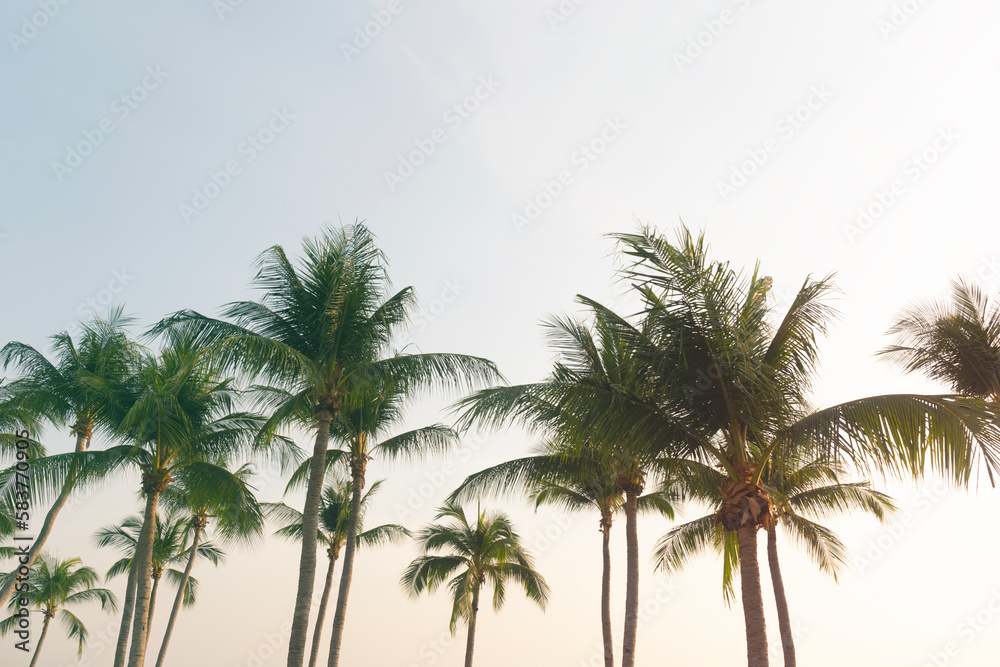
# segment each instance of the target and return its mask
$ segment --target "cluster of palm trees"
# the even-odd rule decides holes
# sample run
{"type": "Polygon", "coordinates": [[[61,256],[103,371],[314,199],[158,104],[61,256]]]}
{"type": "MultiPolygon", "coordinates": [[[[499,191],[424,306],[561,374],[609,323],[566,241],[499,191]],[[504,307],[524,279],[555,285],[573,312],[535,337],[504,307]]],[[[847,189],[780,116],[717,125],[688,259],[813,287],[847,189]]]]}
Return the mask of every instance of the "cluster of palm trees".
{"type": "MultiPolygon", "coordinates": [[[[947,383],[952,394],[870,396],[819,410],[809,403],[821,340],[835,314],[829,305],[831,279],[806,280],[784,313],[769,299],[770,279],[710,258],[704,238],[682,227],[673,241],[652,228],[615,236],[626,264],[620,276],[641,299],[641,312],[627,318],[581,295],[585,319],[554,317],[545,323],[546,337],[559,355],[551,372],[540,382],[509,387],[492,361],[464,354],[403,354],[392,347],[414,304],[413,289],[391,290],[386,262],[367,227],[357,223],[307,240],[296,263],[277,245],[260,255],[252,283],[262,297],[226,305],[217,319],[187,310],[166,317],[135,341],[121,309],[83,325],[77,341],[64,333],[53,337],[53,361],[24,343],[9,343],[0,350],[0,363],[19,375],[0,385],[0,452],[12,453],[14,429],[67,428],[76,441],[75,452],[36,457],[32,466],[34,499],[51,503],[27,559],[39,583],[79,568],[79,591],[96,591],[96,575],[75,561],[58,564],[42,552],[57,516],[74,490],[131,470],[139,474],[143,513],[100,531],[97,542],[124,552],[108,576],[128,574],[114,667],[144,665],[158,586],[165,574],[178,588],[156,664],[163,663],[180,608],[194,596],[192,568],[198,557],[218,562],[223,554],[206,539],[209,528],[220,542],[258,542],[267,519],[279,523],[277,535],[302,542],[287,666],[317,665],[338,560],[341,573],[331,628],[328,665],[338,665],[357,549],[413,538],[421,551],[399,582],[413,596],[447,584],[453,598],[451,629],[467,624],[466,666],[472,664],[480,594],[490,587],[498,610],[512,581],[543,608],[551,592],[506,514],[481,508],[471,517],[462,504],[505,496],[596,513],[602,537],[601,619],[606,667],[615,665],[611,612],[610,528],[624,513],[626,544],[625,612],[619,665],[634,667],[639,598],[638,514],[649,511],[672,520],[681,502],[709,503],[713,513],[671,528],[657,543],[653,561],[670,577],[698,552],[715,551],[723,555],[723,593],[733,601],[738,574],[750,667],[769,664],[758,554],[758,532],[764,529],[785,665],[795,665],[793,638],[777,555],[776,528],[782,526],[834,577],[846,562],[846,546],[818,521],[837,513],[863,510],[882,520],[895,509],[890,499],[860,480],[876,475],[912,479],[931,471],[967,485],[982,465],[991,478],[1000,465],[1000,313],[974,285],[957,281],[951,302],[911,308],[890,332],[897,340],[881,354],[905,368],[947,383]],[[363,529],[363,516],[381,482],[367,484],[367,465],[372,459],[418,461],[455,446],[471,426],[486,428],[524,427],[539,438],[538,451],[470,476],[443,502],[434,523],[413,534],[401,525],[363,529]],[[457,422],[399,432],[407,402],[429,389],[458,391],[457,422]],[[252,485],[253,463],[270,458],[290,472],[288,490],[305,489],[304,508],[256,501],[252,485]],[[317,618],[310,621],[319,547],[329,557],[317,618]],[[299,450],[290,434],[303,430],[315,436],[311,451],[299,450]]],[[[98,599],[108,611],[117,607],[107,591],[32,598],[46,622],[67,603],[98,599]]],[[[0,503],[0,538],[13,532],[9,508],[0,503]]],[[[13,499],[13,469],[0,473],[5,502],[13,499]]],[[[12,573],[1,581],[0,605],[9,601],[16,580],[12,573]]],[[[85,640],[83,625],[70,635],[85,640]]]]}

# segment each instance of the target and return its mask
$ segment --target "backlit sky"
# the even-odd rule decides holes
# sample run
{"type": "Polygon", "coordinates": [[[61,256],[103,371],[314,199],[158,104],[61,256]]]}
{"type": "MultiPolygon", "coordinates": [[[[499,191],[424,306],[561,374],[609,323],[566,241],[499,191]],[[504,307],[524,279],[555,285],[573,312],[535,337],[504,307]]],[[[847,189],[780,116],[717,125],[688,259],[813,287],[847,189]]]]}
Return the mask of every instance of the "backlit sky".
{"type": "MultiPolygon", "coordinates": [[[[414,285],[421,305],[409,337],[418,350],[466,352],[492,358],[512,383],[539,380],[552,364],[537,323],[549,313],[573,313],[578,292],[631,312],[613,281],[613,246],[605,234],[635,230],[637,219],[672,233],[681,220],[708,233],[714,256],[747,267],[760,258],[780,308],[808,274],[837,273],[842,317],[826,341],[817,405],[883,392],[944,390],[873,359],[895,314],[915,300],[944,296],[953,275],[972,276],[993,292],[1000,286],[1000,246],[995,218],[1000,80],[996,35],[1000,9],[983,2],[847,1],[822,4],[733,0],[699,3],[515,0],[500,3],[185,1],[163,5],[7,0],[0,8],[0,147],[0,344],[14,339],[38,346],[92,309],[122,302],[143,328],[181,307],[214,314],[224,302],[255,296],[248,288],[253,257],[276,242],[295,255],[304,235],[363,218],[380,238],[395,286],[414,285]]],[[[904,510],[893,533],[864,518],[830,521],[852,551],[852,566],[835,585],[790,542],[779,545],[801,665],[922,665],[949,649],[948,665],[993,665],[1000,638],[1000,587],[997,491],[953,492],[931,482],[891,488],[904,510]]],[[[554,592],[545,614],[512,594],[503,612],[484,611],[478,627],[476,665],[583,665],[598,655],[600,543],[596,516],[565,516],[512,503],[508,506],[554,592]]],[[[270,537],[261,549],[236,551],[218,572],[199,565],[200,600],[178,621],[167,664],[246,666],[284,665],[299,549],[270,537]]],[[[640,524],[642,623],[636,664],[739,665],[745,653],[742,611],[722,605],[719,562],[708,556],[672,580],[653,572],[646,557],[668,523],[648,518],[640,524]]],[[[403,667],[462,664],[464,633],[449,644],[447,594],[408,600],[396,583],[414,551],[408,544],[358,556],[341,664],[403,667]]],[[[412,468],[372,466],[370,479],[389,478],[368,520],[420,527],[465,475],[529,451],[533,439],[515,430],[469,437],[445,475],[443,459],[412,468]]],[[[48,548],[106,571],[116,555],[92,547],[92,533],[137,508],[135,478],[76,499],[60,518],[48,548]]],[[[110,665],[115,619],[84,609],[93,638],[80,665],[110,665]]],[[[624,581],[624,521],[613,533],[616,649],[620,652],[624,581]]],[[[413,406],[409,426],[443,420],[453,396],[432,396],[413,406]]],[[[76,665],[73,645],[56,631],[46,640],[42,666],[76,665]]],[[[150,640],[150,662],[158,649],[173,593],[163,590],[150,640]]],[[[257,485],[267,501],[280,498],[280,475],[267,469],[257,485]]],[[[28,664],[9,636],[0,641],[0,663],[28,664]]],[[[780,646],[767,573],[763,574],[771,646],[780,646]]],[[[52,431],[45,440],[52,451],[70,450],[70,436],[52,431]]],[[[123,596],[124,579],[108,584],[123,596]]]]}

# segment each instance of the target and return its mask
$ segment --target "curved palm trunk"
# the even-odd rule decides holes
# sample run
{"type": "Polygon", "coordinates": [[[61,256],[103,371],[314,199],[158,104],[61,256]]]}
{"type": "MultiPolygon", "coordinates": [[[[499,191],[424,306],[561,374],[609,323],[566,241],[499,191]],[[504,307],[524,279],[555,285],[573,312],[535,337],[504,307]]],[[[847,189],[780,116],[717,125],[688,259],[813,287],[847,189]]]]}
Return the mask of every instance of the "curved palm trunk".
{"type": "Polygon", "coordinates": [[[757,526],[750,525],[739,528],[737,534],[739,550],[742,598],[746,631],[748,667],[768,667],[768,654],[766,630],[757,554],[757,526]]]}
{"type": "MultiPolygon", "coordinates": [[[[63,484],[61,491],[46,515],[39,533],[28,551],[27,560],[23,565],[30,568],[37,556],[44,546],[50,534],[57,516],[67,501],[74,487],[77,471],[74,465],[63,484]]],[[[0,608],[6,603],[13,591],[16,584],[16,577],[11,577],[0,589],[0,608]]],[[[75,453],[83,452],[89,447],[90,436],[85,433],[79,433],[77,437],[75,453]]]]}
{"type": "Polygon", "coordinates": [[[43,624],[42,631],[39,637],[35,652],[29,665],[29,667],[35,667],[37,663],[44,640],[45,640],[51,617],[46,614],[43,624]]]}
{"type": "Polygon", "coordinates": [[[127,582],[126,595],[122,611],[122,618],[120,626],[114,662],[114,667],[124,667],[126,657],[129,643],[129,627],[133,619],[134,613],[136,590],[136,569],[133,564],[129,569],[129,574],[127,582]]]}
{"type": "Polygon", "coordinates": [[[768,528],[767,535],[767,545],[768,561],[778,615],[780,635],[784,658],[784,667],[795,667],[796,661],[793,639],[787,602],[778,560],[776,536],[776,527],[773,525],[768,528]]]}
{"type": "Polygon", "coordinates": [[[602,570],[602,593],[601,602],[602,634],[604,649],[604,657],[605,667],[615,667],[614,662],[610,607],[610,594],[611,590],[610,581],[611,562],[610,553],[610,539],[611,519],[601,519],[603,569],[602,570]]]}
{"type": "Polygon", "coordinates": [[[473,591],[470,617],[468,627],[466,655],[465,658],[465,667],[472,667],[475,641],[475,633],[478,614],[478,609],[480,588],[477,583],[473,591]]]}
{"type": "Polygon", "coordinates": [[[344,558],[331,639],[331,646],[328,662],[328,667],[337,667],[339,662],[339,656],[346,617],[346,613],[356,548],[362,491],[364,487],[366,461],[362,459],[357,459],[352,462],[352,490],[351,509],[344,553],[344,558]]]}
{"type": "Polygon", "coordinates": [[[309,663],[309,667],[316,667],[317,663],[321,637],[325,615],[332,586],[334,570],[336,558],[331,552],[329,558],[329,564],[325,582],[324,590],[322,595],[315,625],[314,634],[309,663]]]}
{"type": "Polygon", "coordinates": [[[319,504],[325,473],[325,462],[329,438],[329,431],[332,415],[327,412],[317,414],[317,432],[309,472],[309,476],[302,518],[302,545],[295,605],[290,633],[287,667],[302,667],[304,661],[310,609],[315,578],[319,504]]]}
{"type": "Polygon", "coordinates": [[[189,559],[183,574],[172,608],[156,663],[156,667],[162,667],[173,629],[183,600],[184,594],[195,560],[203,526],[202,520],[196,518],[194,523],[195,527],[189,559]]]}
{"type": "Polygon", "coordinates": [[[133,567],[136,571],[136,596],[131,643],[129,654],[128,667],[143,667],[149,629],[148,624],[151,605],[151,589],[152,553],[154,538],[156,511],[160,488],[151,489],[147,489],[147,498],[142,529],[138,541],[136,554],[133,560],[133,567]]]}
{"type": "Polygon", "coordinates": [[[637,494],[634,489],[627,489],[625,507],[626,527],[627,560],[625,614],[622,654],[622,667],[634,667],[635,661],[635,650],[638,621],[638,609],[639,603],[638,596],[639,562],[637,528],[637,494]]]}

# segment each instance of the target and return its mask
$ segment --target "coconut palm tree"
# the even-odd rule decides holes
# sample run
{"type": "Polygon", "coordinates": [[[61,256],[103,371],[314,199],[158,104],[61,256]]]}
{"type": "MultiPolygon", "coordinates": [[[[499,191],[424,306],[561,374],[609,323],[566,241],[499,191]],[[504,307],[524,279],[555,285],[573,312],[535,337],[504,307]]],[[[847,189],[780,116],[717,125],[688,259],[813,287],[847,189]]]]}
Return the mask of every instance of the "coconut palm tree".
{"type": "Polygon", "coordinates": [[[725,474],[717,520],[738,544],[741,588],[750,667],[766,667],[768,655],[757,554],[757,531],[771,522],[773,505],[760,479],[774,451],[789,449],[852,463],[866,476],[872,472],[900,477],[920,477],[927,466],[965,484],[977,459],[992,467],[1000,454],[1000,425],[996,412],[982,402],[957,396],[895,395],[867,397],[820,410],[809,410],[808,395],[815,376],[819,340],[835,314],[826,302],[833,289],[830,279],[806,280],[787,310],[774,324],[767,296],[771,281],[754,272],[746,276],[723,262],[709,260],[705,240],[682,228],[675,244],[646,227],[637,234],[615,235],[631,263],[621,274],[634,285],[645,305],[637,325],[588,298],[578,297],[622,341],[634,363],[637,389],[591,382],[543,383],[525,389],[503,388],[473,395],[464,418],[489,421],[558,422],[562,431],[601,442],[619,442],[619,448],[635,457],[643,452],[720,466],[725,474]]]}
{"type": "MultiPolygon", "coordinates": [[[[58,615],[70,639],[77,639],[79,657],[88,638],[87,627],[68,609],[83,603],[100,602],[102,611],[117,611],[117,599],[110,590],[96,587],[100,578],[92,567],[83,567],[81,559],[74,558],[61,561],[42,553],[31,567],[30,572],[24,583],[27,590],[18,590],[18,596],[11,598],[8,606],[12,612],[19,608],[21,599],[28,599],[29,606],[42,613],[44,620],[29,667],[36,667],[51,621],[58,615]]],[[[14,630],[21,617],[15,613],[0,622],[0,635],[5,635],[14,630]]]]}
{"type": "MultiPolygon", "coordinates": [[[[352,490],[351,480],[336,478],[324,491],[319,512],[320,526],[318,539],[325,547],[329,560],[326,578],[315,623],[308,667],[315,667],[317,664],[323,625],[333,581],[334,567],[347,540],[350,517],[352,490]]],[[[357,539],[358,546],[375,547],[398,542],[411,535],[405,527],[394,524],[384,524],[368,530],[363,529],[365,511],[381,485],[381,480],[373,483],[362,497],[357,539]]],[[[301,542],[302,534],[302,513],[283,503],[265,503],[264,507],[269,516],[287,524],[275,532],[275,535],[301,542]]]]}
{"type": "MultiPolygon", "coordinates": [[[[930,378],[945,383],[954,393],[981,399],[996,407],[1000,407],[1000,307],[995,301],[991,304],[986,296],[978,286],[962,279],[953,280],[951,301],[943,303],[926,303],[912,306],[903,313],[889,331],[896,343],[878,352],[908,372],[921,372],[930,378]]],[[[987,473],[1000,467],[1000,459],[987,459],[987,473]]]]}
{"type": "MultiPolygon", "coordinates": [[[[614,516],[624,509],[624,496],[605,454],[594,447],[561,447],[559,441],[551,441],[542,446],[538,454],[502,463],[469,476],[449,497],[449,501],[460,503],[476,498],[506,495],[525,495],[537,508],[543,505],[553,505],[569,511],[596,511],[599,518],[599,530],[602,535],[601,617],[605,667],[614,667],[614,656],[610,608],[611,576],[610,537],[614,516]]],[[[670,491],[659,490],[637,498],[638,512],[654,512],[673,519],[675,496],[670,491]]]]}
{"type": "Polygon", "coordinates": [[[135,578],[135,609],[123,614],[123,625],[132,613],[131,641],[123,634],[119,638],[115,667],[121,667],[128,650],[128,667],[143,667],[148,638],[150,602],[157,508],[161,494],[179,476],[216,490],[220,504],[237,505],[243,501],[245,487],[227,470],[213,462],[254,453],[254,441],[265,421],[255,415],[233,409],[239,395],[228,378],[209,362],[203,351],[184,331],[173,331],[168,334],[163,348],[158,355],[146,354],[126,391],[113,394],[116,404],[122,406],[117,414],[116,436],[130,444],[110,448],[105,452],[106,466],[114,468],[131,465],[139,468],[145,507],[130,576],[135,578]]]}
{"type": "MultiPolygon", "coordinates": [[[[234,504],[230,495],[225,504],[216,487],[203,485],[197,477],[189,478],[186,469],[180,470],[175,483],[165,489],[162,498],[169,509],[186,514],[183,543],[190,541],[190,547],[180,549],[181,555],[186,554],[186,566],[177,583],[177,591],[155,667],[162,667],[175,623],[182,605],[189,606],[194,603],[191,594],[191,573],[196,559],[200,557],[210,559],[216,567],[223,558],[222,552],[202,540],[211,519],[216,519],[215,533],[227,544],[240,543],[252,544],[262,536],[263,517],[260,505],[257,501],[248,482],[253,473],[251,464],[246,464],[231,474],[233,483],[242,490],[234,504]]],[[[216,461],[218,467],[224,467],[224,461],[216,461]]],[[[151,601],[150,608],[150,625],[153,605],[151,601]]]]}
{"type": "MultiPolygon", "coordinates": [[[[3,387],[0,421],[18,421],[33,420],[36,427],[45,422],[59,428],[69,427],[69,432],[76,440],[74,455],[53,456],[50,462],[34,457],[32,467],[36,482],[34,492],[42,493],[50,486],[56,496],[28,553],[29,567],[46,543],[57,517],[73,490],[81,481],[79,455],[89,449],[95,433],[110,428],[108,405],[104,397],[93,390],[94,385],[120,386],[129,376],[138,355],[138,347],[128,338],[127,327],[133,321],[119,308],[112,310],[106,319],[96,318],[82,324],[79,339],[75,342],[69,333],[63,332],[52,337],[55,360],[51,361],[30,345],[13,341],[0,348],[0,361],[5,369],[15,368],[22,376],[3,387]],[[40,483],[42,475],[51,476],[44,484],[40,483]]],[[[0,589],[0,606],[9,598],[15,584],[11,578],[0,589]]]]}
{"type": "MultiPolygon", "coordinates": [[[[410,287],[391,295],[384,254],[375,245],[374,237],[364,225],[359,223],[337,230],[327,229],[317,238],[303,241],[304,258],[296,266],[279,245],[268,249],[259,258],[253,284],[264,292],[262,300],[234,302],[223,308],[221,320],[186,310],[163,320],[152,333],[183,327],[197,332],[201,341],[214,344],[215,358],[226,368],[238,369],[249,378],[263,378],[267,384],[281,389],[286,399],[275,405],[263,433],[306,419],[316,434],[303,511],[303,537],[287,667],[302,667],[315,577],[319,507],[331,424],[341,414],[351,392],[372,381],[393,380],[405,396],[429,387],[467,388],[495,381],[501,377],[492,363],[480,358],[454,354],[421,354],[386,356],[392,336],[404,323],[415,302],[410,287]]],[[[366,459],[352,461],[355,494],[351,515],[357,516],[366,459]]],[[[349,573],[354,541],[348,538],[344,556],[345,570],[349,573]]]]}
{"type": "MultiPolygon", "coordinates": [[[[165,513],[158,510],[155,522],[150,575],[151,581],[147,621],[151,626],[160,581],[164,576],[178,589],[178,593],[187,607],[195,603],[198,581],[192,578],[185,579],[182,571],[175,567],[187,560],[188,548],[188,520],[182,513],[171,510],[165,513]]],[[[128,642],[129,628],[134,621],[137,580],[131,576],[143,526],[142,515],[130,515],[119,523],[102,527],[95,533],[94,544],[99,548],[111,547],[124,555],[110,567],[106,575],[107,580],[123,575],[128,578],[124,610],[125,617],[121,626],[119,641],[128,642]]],[[[218,566],[225,558],[225,554],[213,544],[206,542],[198,545],[197,556],[218,566]]]]}
{"type": "MultiPolygon", "coordinates": [[[[897,508],[889,496],[871,489],[869,482],[843,482],[846,470],[840,465],[819,459],[803,463],[777,456],[768,465],[761,480],[773,504],[772,520],[767,527],[767,553],[778,618],[785,667],[793,667],[796,663],[789,611],[777,551],[777,528],[779,524],[799,544],[803,546],[818,568],[836,579],[847,564],[847,549],[834,532],[815,521],[852,512],[867,512],[883,523],[897,508]]],[[[733,581],[739,566],[739,555],[736,541],[719,526],[714,513],[674,527],[658,541],[654,549],[654,561],[659,569],[671,573],[678,571],[700,552],[711,549],[723,556],[723,594],[727,605],[735,600],[733,581]]],[[[722,503],[721,488],[726,478],[718,470],[705,466],[684,480],[683,489],[688,496],[718,506],[722,503]]]]}
{"type": "MultiPolygon", "coordinates": [[[[609,424],[615,418],[624,400],[646,405],[651,401],[652,384],[649,369],[634,355],[615,324],[592,307],[594,317],[592,326],[566,318],[555,317],[545,321],[546,336],[560,356],[549,378],[540,383],[485,389],[459,401],[457,406],[464,411],[458,423],[464,427],[477,423],[495,427],[514,421],[533,431],[540,431],[559,442],[559,457],[564,463],[581,466],[585,475],[599,475],[599,481],[593,492],[603,496],[603,513],[608,521],[602,529],[609,540],[611,508],[620,500],[625,520],[626,544],[626,587],[622,658],[622,667],[633,667],[639,616],[639,574],[638,517],[641,498],[646,487],[659,489],[670,477],[671,455],[665,448],[671,441],[628,438],[629,424],[600,431],[576,426],[580,419],[600,414],[609,424]]],[[[659,490],[642,503],[669,513],[670,504],[659,490]]],[[[604,609],[605,661],[611,660],[610,612],[604,609]]],[[[552,497],[563,500],[567,497],[552,489],[552,497]]],[[[564,478],[555,483],[565,486],[564,478]]],[[[510,471],[518,470],[516,462],[510,471]]]]}
{"type": "Polygon", "coordinates": [[[544,609],[550,591],[544,579],[536,570],[529,553],[521,546],[520,539],[506,514],[479,512],[476,521],[470,524],[461,506],[446,502],[439,510],[435,520],[448,519],[448,523],[430,524],[419,533],[415,539],[425,554],[412,561],[399,582],[413,596],[433,591],[446,582],[453,596],[450,630],[454,635],[459,619],[466,621],[468,628],[465,667],[472,667],[476,627],[481,589],[486,585],[492,585],[494,610],[499,611],[504,603],[506,588],[509,582],[520,584],[528,598],[544,609]]]}
{"type": "Polygon", "coordinates": [[[645,302],[641,329],[584,298],[617,326],[636,356],[652,373],[655,399],[645,404],[628,399],[613,420],[572,412],[578,428],[618,435],[626,424],[628,437],[645,442],[669,441],[676,456],[719,465],[726,474],[716,521],[737,538],[749,667],[768,665],[766,632],[757,558],[757,531],[773,521],[773,505],[761,479],[775,450],[805,451],[828,459],[849,461],[866,474],[871,471],[902,477],[920,477],[926,465],[965,484],[976,459],[995,465],[999,448],[997,414],[982,403],[954,396],[894,395],[869,397],[810,412],[807,400],[818,358],[818,338],[825,333],[834,313],[826,302],[833,288],[830,278],[805,281],[786,312],[773,326],[767,294],[772,282],[755,271],[746,276],[722,262],[709,261],[703,235],[696,239],[685,227],[674,244],[647,227],[636,234],[615,235],[632,263],[623,273],[637,288],[645,302]]]}

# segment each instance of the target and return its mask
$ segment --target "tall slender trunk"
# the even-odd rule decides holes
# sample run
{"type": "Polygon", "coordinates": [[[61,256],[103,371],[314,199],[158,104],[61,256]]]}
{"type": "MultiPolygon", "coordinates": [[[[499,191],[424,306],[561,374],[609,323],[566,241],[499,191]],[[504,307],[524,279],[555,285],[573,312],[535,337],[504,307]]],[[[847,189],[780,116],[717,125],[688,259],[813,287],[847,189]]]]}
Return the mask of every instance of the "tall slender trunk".
{"type": "Polygon", "coordinates": [[[42,631],[39,637],[34,654],[28,667],[35,667],[38,660],[41,648],[46,637],[47,631],[52,617],[46,614],[43,623],[42,631]]]}
{"type": "Polygon", "coordinates": [[[365,475],[366,461],[364,451],[362,447],[360,456],[352,461],[352,489],[351,510],[344,552],[344,558],[331,639],[331,645],[328,662],[328,667],[338,667],[339,657],[346,616],[346,611],[351,582],[356,546],[362,494],[365,482],[365,475]]]}
{"type": "Polygon", "coordinates": [[[134,560],[129,569],[127,584],[125,601],[122,610],[122,618],[120,626],[114,662],[114,667],[124,667],[129,643],[129,627],[133,619],[134,613],[136,590],[137,583],[136,578],[136,569],[134,560]]]}
{"type": "Polygon", "coordinates": [[[157,471],[151,476],[144,475],[144,490],[147,497],[143,523],[137,545],[136,553],[133,559],[133,567],[136,571],[136,596],[131,643],[129,654],[128,667],[143,667],[149,630],[148,624],[151,599],[152,552],[155,534],[156,511],[159,495],[166,482],[158,483],[152,480],[156,473],[163,474],[163,471],[157,471]]]}
{"type": "Polygon", "coordinates": [[[757,553],[757,527],[753,525],[738,528],[737,534],[740,562],[741,588],[746,632],[748,667],[768,667],[768,654],[766,629],[757,553]]]}
{"type": "Polygon", "coordinates": [[[639,563],[637,527],[637,492],[633,489],[627,487],[625,505],[627,560],[625,614],[622,653],[622,667],[634,667],[639,602],[638,597],[639,563]]]}
{"type": "Polygon", "coordinates": [[[795,667],[796,663],[795,652],[787,601],[780,570],[777,551],[776,527],[772,524],[767,530],[767,545],[768,561],[777,610],[785,667],[795,667]]]}
{"type": "Polygon", "coordinates": [[[173,629],[183,601],[184,594],[196,557],[202,531],[205,525],[205,519],[199,516],[194,518],[194,532],[189,558],[177,591],[156,663],[156,667],[162,667],[173,629]]]}
{"type": "Polygon", "coordinates": [[[156,596],[158,591],[158,586],[162,575],[154,575],[152,581],[153,581],[150,595],[150,599],[147,617],[147,633],[151,630],[153,615],[155,607],[156,596]]]}
{"type": "Polygon", "coordinates": [[[610,595],[611,591],[610,580],[611,569],[610,542],[611,519],[608,517],[601,520],[603,566],[602,571],[602,586],[601,603],[602,633],[604,649],[604,657],[605,667],[615,667],[614,662],[610,604],[610,595]]]}
{"type": "MultiPolygon", "coordinates": [[[[47,513],[40,530],[29,550],[27,556],[27,562],[22,564],[29,569],[44,546],[50,534],[59,513],[66,503],[74,488],[77,472],[77,467],[74,463],[62,487],[60,493],[47,513]]],[[[6,603],[14,589],[16,582],[16,577],[11,577],[0,589],[0,608],[6,603]]],[[[90,434],[85,433],[78,433],[74,453],[81,453],[88,448],[90,441],[90,434]]]]}
{"type": "Polygon", "coordinates": [[[326,458],[332,414],[326,411],[317,413],[317,431],[312,458],[310,463],[309,476],[302,518],[302,545],[295,605],[290,633],[287,667],[302,667],[304,662],[310,610],[315,579],[317,540],[319,521],[318,515],[322,488],[325,476],[326,458]]]}
{"type": "Polygon", "coordinates": [[[465,658],[465,667],[472,667],[475,641],[475,633],[478,614],[478,610],[480,589],[480,584],[476,583],[473,592],[470,616],[468,627],[466,655],[465,658]]]}
{"type": "Polygon", "coordinates": [[[309,663],[309,667],[316,667],[327,606],[332,586],[336,557],[332,547],[328,549],[329,557],[329,564],[325,582],[324,590],[322,595],[316,619],[313,639],[309,663]]]}

